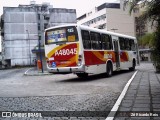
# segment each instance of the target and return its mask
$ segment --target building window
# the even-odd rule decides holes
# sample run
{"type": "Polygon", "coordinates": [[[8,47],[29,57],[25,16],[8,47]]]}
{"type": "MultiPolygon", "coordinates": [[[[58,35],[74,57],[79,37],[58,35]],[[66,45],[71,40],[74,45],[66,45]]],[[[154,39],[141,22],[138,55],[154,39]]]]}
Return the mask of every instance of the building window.
{"type": "Polygon", "coordinates": [[[44,29],[46,29],[48,25],[46,22],[44,25],[44,29]]]}
{"type": "Polygon", "coordinates": [[[48,9],[46,7],[42,6],[41,9],[41,11],[46,11],[48,9]]]}
{"type": "Polygon", "coordinates": [[[38,14],[38,20],[40,20],[40,14],[38,14]]]}
{"type": "Polygon", "coordinates": [[[38,23],[38,30],[42,29],[40,27],[40,23],[38,23]]]}
{"type": "Polygon", "coordinates": [[[93,13],[91,12],[89,12],[88,15],[89,16],[93,13]]]}
{"type": "Polygon", "coordinates": [[[41,36],[37,36],[39,37],[39,40],[41,40],[41,36]]]}
{"type": "Polygon", "coordinates": [[[94,23],[92,19],[91,21],[92,25],[94,23]]]}

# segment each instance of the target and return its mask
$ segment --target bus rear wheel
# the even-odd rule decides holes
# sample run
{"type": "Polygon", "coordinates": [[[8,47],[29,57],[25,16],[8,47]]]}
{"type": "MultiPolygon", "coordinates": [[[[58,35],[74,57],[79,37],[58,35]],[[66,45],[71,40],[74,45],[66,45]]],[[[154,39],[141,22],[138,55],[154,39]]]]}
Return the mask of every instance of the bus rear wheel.
{"type": "Polygon", "coordinates": [[[129,68],[130,71],[134,71],[135,70],[136,62],[137,61],[133,60],[132,67],[129,68]]]}
{"type": "Polygon", "coordinates": [[[76,73],[76,75],[80,78],[84,78],[88,77],[88,73],[76,73]]]}
{"type": "Polygon", "coordinates": [[[113,68],[111,62],[108,62],[107,65],[106,71],[107,69],[106,74],[107,77],[111,77],[113,73],[113,68]]]}

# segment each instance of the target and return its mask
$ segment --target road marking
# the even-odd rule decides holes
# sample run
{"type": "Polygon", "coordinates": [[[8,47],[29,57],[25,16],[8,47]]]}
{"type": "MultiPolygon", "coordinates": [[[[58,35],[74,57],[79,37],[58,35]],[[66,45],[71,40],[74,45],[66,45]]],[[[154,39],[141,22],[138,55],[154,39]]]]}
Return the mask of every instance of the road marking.
{"type": "Polygon", "coordinates": [[[27,75],[27,72],[33,68],[29,68],[24,74],[25,75],[27,75]]]}
{"type": "Polygon", "coordinates": [[[111,110],[108,116],[105,120],[113,120],[118,109],[127,91],[129,87],[129,86],[134,78],[138,71],[136,71],[132,76],[125,86],[123,90],[115,104],[111,110]]]}

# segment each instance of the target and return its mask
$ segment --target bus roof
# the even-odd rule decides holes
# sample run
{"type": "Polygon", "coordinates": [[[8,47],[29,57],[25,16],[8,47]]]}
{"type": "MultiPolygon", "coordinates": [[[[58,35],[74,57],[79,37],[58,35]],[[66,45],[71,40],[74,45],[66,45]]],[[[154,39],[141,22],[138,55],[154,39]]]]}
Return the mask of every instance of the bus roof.
{"type": "Polygon", "coordinates": [[[65,24],[61,25],[50,27],[44,30],[46,31],[52,29],[63,27],[72,26],[77,26],[77,24],[65,24]]]}
{"type": "Polygon", "coordinates": [[[80,27],[80,28],[85,30],[97,32],[101,33],[108,34],[115,36],[128,38],[132,39],[136,39],[136,37],[131,36],[123,34],[113,32],[105,30],[94,28],[83,25],[75,24],[64,24],[66,25],[62,25],[51,27],[44,30],[46,31],[52,29],[58,28],[61,27],[74,26],[80,27]]]}

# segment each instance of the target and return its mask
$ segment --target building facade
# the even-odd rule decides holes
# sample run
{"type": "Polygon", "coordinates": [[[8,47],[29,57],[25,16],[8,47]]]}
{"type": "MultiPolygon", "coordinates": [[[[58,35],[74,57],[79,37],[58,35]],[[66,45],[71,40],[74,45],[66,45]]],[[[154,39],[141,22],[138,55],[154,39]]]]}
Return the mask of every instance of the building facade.
{"type": "Polygon", "coordinates": [[[102,29],[104,29],[108,31],[111,31],[119,33],[128,35],[135,36],[135,32],[134,17],[132,13],[131,16],[127,10],[123,10],[123,0],[120,1],[122,2],[118,3],[105,3],[99,6],[94,8],[94,9],[87,13],[86,13],[78,18],[77,17],[77,22],[80,24],[86,25],[92,27],[102,29]]]}
{"type": "Polygon", "coordinates": [[[36,4],[35,1],[31,1],[30,5],[20,5],[17,7],[4,7],[3,10],[3,14],[1,20],[2,34],[1,32],[2,40],[2,61],[5,66],[12,66],[21,65],[19,66],[28,65],[34,65],[35,61],[34,60],[38,59],[39,54],[42,54],[43,58],[43,61],[45,61],[44,52],[44,29],[53,26],[62,24],[75,23],[76,23],[76,11],[77,10],[73,9],[53,8],[49,3],[36,4]],[[39,44],[41,44],[41,46],[39,49],[39,44]]]}

